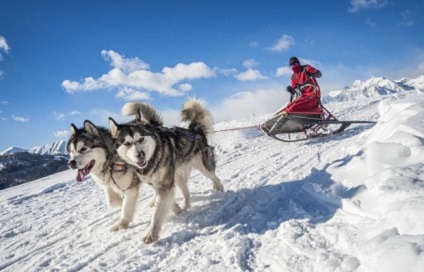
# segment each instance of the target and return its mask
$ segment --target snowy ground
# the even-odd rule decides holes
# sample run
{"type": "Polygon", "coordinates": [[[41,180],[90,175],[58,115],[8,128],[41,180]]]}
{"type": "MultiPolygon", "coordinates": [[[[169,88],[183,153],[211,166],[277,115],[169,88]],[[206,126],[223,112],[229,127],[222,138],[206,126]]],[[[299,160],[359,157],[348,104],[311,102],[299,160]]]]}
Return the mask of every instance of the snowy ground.
{"type": "MultiPolygon", "coordinates": [[[[225,192],[219,193],[212,190],[212,183],[195,171],[189,184],[192,195],[193,207],[179,215],[171,215],[158,242],[148,246],[141,244],[141,238],[148,226],[152,210],[146,206],[151,197],[151,190],[143,186],[135,221],[131,228],[114,233],[107,231],[119,217],[119,210],[107,209],[102,191],[90,178],[82,183],[75,182],[75,172],[71,170],[0,192],[0,270],[11,271],[283,271],[397,271],[424,271],[424,95],[415,93],[405,96],[382,97],[328,104],[328,108],[341,120],[379,120],[377,125],[356,125],[333,137],[292,144],[278,142],[254,129],[216,133],[212,140],[219,158],[217,175],[223,180],[225,192]]],[[[217,124],[216,129],[249,126],[261,123],[267,117],[259,117],[217,124]]]]}

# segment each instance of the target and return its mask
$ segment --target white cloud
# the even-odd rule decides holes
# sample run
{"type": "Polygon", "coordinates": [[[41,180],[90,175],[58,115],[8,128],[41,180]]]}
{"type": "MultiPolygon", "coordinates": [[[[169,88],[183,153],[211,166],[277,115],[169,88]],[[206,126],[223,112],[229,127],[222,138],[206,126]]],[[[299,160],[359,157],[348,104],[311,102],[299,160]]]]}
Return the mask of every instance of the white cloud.
{"type": "Polygon", "coordinates": [[[241,81],[248,81],[263,80],[269,78],[263,75],[262,75],[260,71],[255,69],[249,69],[246,71],[235,75],[235,78],[241,81]]]}
{"type": "MultiPolygon", "coordinates": [[[[3,59],[3,56],[1,52],[9,53],[10,48],[9,47],[6,40],[3,36],[0,36],[0,61],[4,60],[3,59]]],[[[7,74],[2,70],[0,70],[0,79],[3,79],[5,74],[7,74]]]]}
{"type": "Polygon", "coordinates": [[[184,83],[179,85],[179,89],[185,92],[189,91],[193,89],[192,85],[187,83],[184,83]]]}
{"type": "Polygon", "coordinates": [[[0,101],[0,104],[3,105],[7,105],[10,103],[7,101],[0,101]]]}
{"type": "Polygon", "coordinates": [[[351,6],[348,10],[353,13],[358,12],[363,9],[380,9],[384,7],[388,4],[388,0],[350,0],[350,4],[351,6]]]}
{"type": "Polygon", "coordinates": [[[251,47],[255,47],[253,48],[258,47],[259,44],[257,43],[259,42],[253,41],[249,43],[250,48],[251,47]]]}
{"type": "Polygon", "coordinates": [[[12,115],[13,120],[19,122],[28,122],[29,120],[29,119],[24,117],[12,115]]]}
{"type": "Polygon", "coordinates": [[[244,61],[243,62],[243,66],[249,69],[258,66],[258,63],[253,59],[249,59],[244,61]]]}
{"type": "Polygon", "coordinates": [[[219,72],[220,73],[224,75],[225,76],[230,76],[234,75],[238,73],[238,70],[234,68],[229,68],[231,69],[220,69],[219,72]]]}
{"type": "Polygon", "coordinates": [[[121,70],[130,72],[131,71],[141,70],[145,70],[149,69],[149,65],[138,58],[137,57],[129,59],[126,59],[125,56],[121,55],[118,53],[112,50],[103,50],[102,49],[101,54],[106,61],[109,61],[112,67],[121,69],[121,70]]]}
{"type": "MultiPolygon", "coordinates": [[[[6,39],[2,36],[0,36],[0,51],[2,51],[6,53],[9,53],[10,49],[10,48],[7,43],[6,39]]],[[[1,53],[0,56],[1,58],[1,53]]]]}
{"type": "Polygon", "coordinates": [[[288,67],[278,67],[276,70],[276,76],[279,77],[286,75],[290,75],[294,72],[288,67]]]}
{"type": "Polygon", "coordinates": [[[126,100],[126,101],[143,100],[149,100],[150,98],[149,94],[147,93],[138,91],[131,88],[125,87],[119,91],[116,95],[116,98],[120,98],[126,100]]]}
{"type": "Polygon", "coordinates": [[[286,51],[293,45],[295,44],[295,40],[292,36],[288,35],[283,35],[269,50],[277,52],[281,52],[286,51]]]}
{"type": "Polygon", "coordinates": [[[300,62],[302,65],[306,65],[307,64],[312,66],[318,69],[320,68],[318,66],[322,65],[321,64],[321,62],[315,60],[309,59],[307,59],[301,58],[300,57],[298,58],[300,62]]]}
{"type": "MultiPolygon", "coordinates": [[[[158,92],[165,95],[172,96],[181,96],[184,92],[174,88],[179,82],[189,80],[214,77],[216,73],[203,62],[195,62],[188,64],[179,63],[173,67],[164,67],[160,73],[155,73],[144,69],[140,69],[142,65],[129,65],[127,60],[116,53],[112,54],[108,50],[106,56],[111,57],[114,68],[107,73],[96,79],[92,77],[87,77],[81,82],[66,80],[62,81],[62,86],[67,92],[72,93],[82,91],[89,91],[111,89],[117,89],[130,88],[139,91],[141,90],[148,91],[158,92]],[[130,70],[135,67],[139,68],[136,70],[130,70]],[[120,69],[125,67],[125,69],[120,69]]],[[[132,61],[137,63],[137,61],[132,61]]]]}
{"type": "Polygon", "coordinates": [[[61,113],[53,112],[53,113],[55,120],[59,121],[63,121],[65,118],[65,114],[61,113]]]}
{"type": "Polygon", "coordinates": [[[282,86],[281,88],[262,89],[254,91],[247,91],[238,93],[227,98],[218,105],[210,109],[214,117],[216,122],[227,120],[236,120],[248,117],[253,114],[261,114],[274,113],[288,102],[289,96],[282,86]]]}
{"type": "Polygon", "coordinates": [[[407,27],[415,25],[415,24],[412,18],[411,17],[412,15],[412,11],[408,10],[401,12],[402,21],[397,24],[400,26],[405,26],[407,27]]]}
{"type": "Polygon", "coordinates": [[[376,23],[370,19],[368,19],[370,18],[366,19],[365,24],[367,24],[370,28],[374,28],[376,25],[376,23]]]}
{"type": "Polygon", "coordinates": [[[53,137],[61,139],[64,138],[69,138],[71,135],[70,131],[66,130],[61,130],[63,131],[57,131],[53,132],[53,137]]]}
{"type": "Polygon", "coordinates": [[[424,62],[419,64],[418,65],[418,70],[422,72],[423,74],[424,72],[424,62]]]}
{"type": "Polygon", "coordinates": [[[72,116],[81,115],[81,112],[75,110],[73,111],[72,111],[68,114],[72,116]]]}

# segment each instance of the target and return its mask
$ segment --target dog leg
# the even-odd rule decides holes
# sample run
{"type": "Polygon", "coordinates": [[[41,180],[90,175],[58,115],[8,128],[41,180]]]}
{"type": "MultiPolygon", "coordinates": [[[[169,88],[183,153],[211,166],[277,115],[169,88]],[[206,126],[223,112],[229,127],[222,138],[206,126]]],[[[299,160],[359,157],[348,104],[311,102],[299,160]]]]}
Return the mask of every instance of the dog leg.
{"type": "Polygon", "coordinates": [[[224,191],[224,188],[219,178],[216,176],[215,171],[215,163],[214,158],[209,158],[207,161],[204,157],[203,161],[202,159],[195,160],[195,168],[196,168],[205,176],[210,179],[213,183],[213,188],[217,191],[224,191]]]}
{"type": "Polygon", "coordinates": [[[155,209],[152,216],[152,220],[149,229],[143,238],[143,242],[146,244],[152,243],[158,240],[160,231],[164,222],[165,222],[167,214],[170,209],[173,202],[174,188],[172,187],[160,187],[156,189],[156,200],[155,209]]]}
{"type": "Polygon", "coordinates": [[[134,215],[136,207],[138,195],[139,195],[139,190],[138,186],[136,186],[125,192],[125,198],[124,198],[121,212],[121,216],[118,222],[115,223],[110,230],[112,232],[119,231],[117,230],[123,229],[127,229],[129,225],[130,222],[132,222],[134,215]]]}
{"type": "MultiPolygon", "coordinates": [[[[182,210],[179,205],[175,202],[174,201],[172,208],[173,212],[176,214],[178,214],[182,212],[182,210]]],[[[151,208],[155,207],[156,199],[156,195],[154,195],[151,200],[147,205],[150,209],[151,208]]]]}
{"type": "MultiPolygon", "coordinates": [[[[183,196],[184,202],[182,209],[182,210],[186,210],[191,207],[191,198],[189,190],[187,185],[188,181],[188,177],[187,172],[183,173],[179,173],[176,177],[176,181],[175,179],[176,184],[180,190],[183,196]]],[[[188,169],[188,173],[190,173],[192,169],[188,169]]],[[[176,203],[173,205],[177,205],[176,203]]]]}
{"type": "Polygon", "coordinates": [[[103,190],[105,190],[105,194],[107,203],[108,206],[112,208],[117,208],[122,206],[123,201],[121,196],[117,193],[109,186],[108,186],[103,190]]]}

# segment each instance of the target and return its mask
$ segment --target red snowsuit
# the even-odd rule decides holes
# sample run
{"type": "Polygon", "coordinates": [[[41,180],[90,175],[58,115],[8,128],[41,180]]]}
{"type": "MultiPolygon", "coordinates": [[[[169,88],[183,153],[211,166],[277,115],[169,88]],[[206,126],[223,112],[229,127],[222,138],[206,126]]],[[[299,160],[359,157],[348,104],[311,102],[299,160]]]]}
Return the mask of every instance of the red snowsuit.
{"type": "Polygon", "coordinates": [[[302,95],[286,107],[285,111],[290,112],[313,112],[322,113],[319,107],[320,95],[320,89],[315,77],[321,77],[321,72],[310,65],[306,65],[302,66],[300,64],[292,68],[294,73],[291,78],[291,85],[294,89],[298,85],[307,84],[311,84],[317,87],[307,86],[302,89],[302,95]],[[315,76],[309,76],[313,74],[315,76]]]}

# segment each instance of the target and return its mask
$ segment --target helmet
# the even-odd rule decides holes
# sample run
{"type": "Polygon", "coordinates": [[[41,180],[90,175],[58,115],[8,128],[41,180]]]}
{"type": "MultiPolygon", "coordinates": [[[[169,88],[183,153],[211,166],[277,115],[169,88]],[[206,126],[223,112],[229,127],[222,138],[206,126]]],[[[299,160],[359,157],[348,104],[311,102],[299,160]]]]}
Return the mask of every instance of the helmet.
{"type": "Polygon", "coordinates": [[[300,63],[297,57],[291,57],[289,61],[289,65],[293,65],[291,64],[296,63],[300,64],[300,63]]]}

